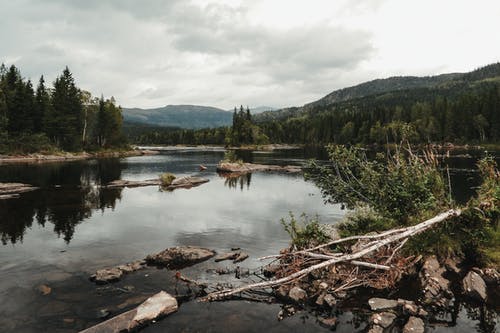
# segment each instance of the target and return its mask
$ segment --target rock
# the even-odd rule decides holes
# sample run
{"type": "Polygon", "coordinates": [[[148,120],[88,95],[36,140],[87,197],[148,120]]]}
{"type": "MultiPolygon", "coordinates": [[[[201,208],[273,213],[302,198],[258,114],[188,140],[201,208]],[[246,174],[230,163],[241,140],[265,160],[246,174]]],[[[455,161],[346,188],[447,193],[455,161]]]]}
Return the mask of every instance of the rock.
{"type": "Polygon", "coordinates": [[[48,286],[44,284],[43,284],[39,286],[38,286],[37,290],[43,295],[45,296],[46,295],[50,294],[52,289],[48,286]]]}
{"type": "Polygon", "coordinates": [[[0,200],[12,199],[21,197],[18,194],[33,191],[38,189],[38,188],[28,184],[18,183],[0,183],[0,200]]]}
{"type": "Polygon", "coordinates": [[[280,266],[278,265],[266,265],[262,270],[262,272],[265,277],[269,278],[273,277],[280,268],[280,266]]]}
{"type": "Polygon", "coordinates": [[[91,275],[90,279],[98,284],[104,284],[119,281],[123,274],[123,271],[116,267],[112,267],[114,268],[108,268],[97,270],[95,274],[91,275]]]}
{"type": "Polygon", "coordinates": [[[307,295],[306,291],[299,287],[296,286],[291,289],[290,290],[288,296],[290,298],[294,301],[300,303],[300,302],[304,302],[307,298],[307,295]]]}
{"type": "Polygon", "coordinates": [[[481,276],[487,285],[497,286],[495,287],[498,289],[500,285],[500,272],[498,272],[498,270],[491,268],[487,268],[483,270],[483,274],[481,276]]]}
{"type": "Polygon", "coordinates": [[[332,317],[330,318],[320,318],[319,321],[320,325],[325,327],[328,328],[332,328],[336,326],[337,322],[337,318],[336,317],[332,317]]]}
{"type": "Polygon", "coordinates": [[[236,259],[239,255],[241,253],[237,252],[230,252],[226,253],[217,255],[214,259],[216,263],[217,262],[228,260],[232,260],[236,259]]]}
{"type": "Polygon", "coordinates": [[[445,268],[450,272],[456,275],[458,275],[462,272],[461,271],[457,266],[457,260],[455,259],[447,258],[444,263],[445,268]]]}
{"type": "Polygon", "coordinates": [[[403,329],[403,333],[424,333],[425,328],[423,320],[419,318],[411,316],[408,320],[403,329]]]}
{"type": "Polygon", "coordinates": [[[238,263],[243,261],[247,259],[250,256],[246,253],[242,252],[233,260],[233,263],[238,263]]]}
{"type": "Polygon", "coordinates": [[[376,325],[372,326],[369,330],[368,333],[383,333],[384,329],[381,326],[376,325]]]}
{"type": "Polygon", "coordinates": [[[119,281],[123,275],[129,273],[142,269],[146,267],[146,263],[144,260],[140,260],[130,263],[129,263],[115,267],[102,269],[96,271],[96,273],[90,276],[90,280],[95,282],[98,284],[104,284],[119,281]]]}
{"type": "Polygon", "coordinates": [[[324,301],[329,307],[333,307],[337,304],[337,300],[336,299],[333,295],[329,294],[326,294],[324,297],[324,301]]]}
{"type": "Polygon", "coordinates": [[[383,310],[392,309],[396,308],[399,305],[397,300],[392,300],[381,298],[373,298],[369,299],[368,303],[370,307],[373,311],[383,310]]]}
{"type": "Polygon", "coordinates": [[[321,293],[317,298],[315,302],[317,306],[323,306],[324,302],[324,298],[326,295],[325,293],[321,293]]]}
{"type": "Polygon", "coordinates": [[[328,284],[326,282],[322,282],[319,284],[319,288],[323,290],[329,289],[328,288],[328,284]]]}
{"type": "Polygon", "coordinates": [[[220,162],[217,166],[217,172],[222,173],[237,173],[242,174],[254,172],[269,172],[273,171],[282,172],[293,173],[297,173],[302,171],[300,167],[296,166],[287,166],[269,165],[246,163],[230,163],[220,162]]]}
{"type": "Polygon", "coordinates": [[[285,285],[282,285],[277,289],[276,294],[278,297],[285,298],[287,297],[290,290],[290,288],[289,287],[285,285]]]}
{"type": "Polygon", "coordinates": [[[104,187],[109,188],[126,188],[124,187],[131,188],[137,187],[152,186],[156,186],[161,185],[161,180],[159,179],[150,179],[141,181],[125,180],[119,179],[121,180],[116,180],[109,183],[104,187]]]}
{"type": "Polygon", "coordinates": [[[150,265],[174,269],[186,267],[207,260],[215,255],[214,251],[204,248],[192,246],[180,246],[166,249],[163,251],[156,254],[148,255],[145,260],[150,265]]]}
{"type": "Polygon", "coordinates": [[[449,288],[450,282],[441,275],[445,272],[445,268],[440,265],[435,256],[430,256],[425,261],[419,275],[420,281],[423,288],[423,303],[432,304],[441,307],[446,307],[448,304],[452,294],[449,288]]]}
{"type": "Polygon", "coordinates": [[[380,326],[384,328],[388,328],[393,322],[396,318],[397,317],[394,313],[388,312],[383,312],[381,313],[376,313],[371,316],[370,322],[376,325],[380,326]]]}
{"type": "Polygon", "coordinates": [[[81,331],[80,333],[108,333],[129,332],[134,331],[141,327],[146,325],[160,318],[173,312],[177,311],[178,307],[177,300],[173,297],[165,292],[161,291],[148,299],[135,309],[128,311],[99,324],[81,331]]]}
{"type": "Polygon", "coordinates": [[[203,171],[207,170],[207,167],[201,164],[199,166],[199,171],[203,171]]]}
{"type": "Polygon", "coordinates": [[[174,179],[170,185],[165,188],[168,190],[173,190],[179,188],[190,188],[201,185],[201,184],[206,183],[210,180],[203,178],[199,177],[187,176],[186,177],[182,177],[174,179]]]}
{"type": "Polygon", "coordinates": [[[486,291],[486,285],[484,281],[479,274],[471,270],[465,277],[462,282],[462,286],[465,296],[476,301],[483,302],[485,301],[487,296],[486,291]]]}

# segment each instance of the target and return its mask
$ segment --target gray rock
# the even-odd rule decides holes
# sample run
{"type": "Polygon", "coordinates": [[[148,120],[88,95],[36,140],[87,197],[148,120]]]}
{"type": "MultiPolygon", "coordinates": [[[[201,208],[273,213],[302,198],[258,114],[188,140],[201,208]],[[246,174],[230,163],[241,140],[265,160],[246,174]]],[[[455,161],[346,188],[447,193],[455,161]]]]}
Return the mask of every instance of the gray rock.
{"type": "Polygon", "coordinates": [[[293,301],[298,302],[302,302],[306,300],[307,299],[307,295],[306,291],[299,287],[295,286],[290,290],[288,295],[293,301]]]}
{"type": "Polygon", "coordinates": [[[320,325],[325,327],[328,328],[332,328],[336,326],[337,322],[337,318],[336,317],[332,317],[330,318],[320,318],[319,321],[320,325]]]}
{"type": "Polygon", "coordinates": [[[403,333],[424,333],[425,328],[423,320],[419,318],[411,316],[408,320],[403,329],[403,333]]]}
{"type": "Polygon", "coordinates": [[[218,262],[228,260],[233,260],[237,258],[240,253],[238,252],[227,252],[229,253],[225,253],[217,255],[214,259],[215,262],[218,262]]]}
{"type": "Polygon", "coordinates": [[[243,261],[245,260],[250,256],[246,253],[243,252],[239,253],[237,257],[233,260],[233,263],[238,263],[243,261]]]}
{"type": "Polygon", "coordinates": [[[174,179],[170,185],[165,188],[168,190],[173,190],[179,188],[189,188],[198,186],[204,183],[210,182],[208,181],[210,180],[201,177],[185,176],[187,177],[182,177],[174,179]]]}
{"type": "Polygon", "coordinates": [[[471,270],[465,277],[462,282],[462,286],[464,293],[464,295],[476,301],[484,302],[487,296],[486,291],[486,285],[484,281],[479,274],[471,270]]]}
{"type": "Polygon", "coordinates": [[[397,300],[393,300],[381,298],[371,298],[368,302],[369,305],[372,310],[375,311],[390,309],[394,309],[395,308],[399,305],[397,300]]]}
{"type": "Polygon", "coordinates": [[[206,260],[210,258],[215,255],[215,252],[209,249],[191,246],[180,246],[178,247],[168,248],[163,251],[156,254],[148,255],[146,258],[146,262],[150,265],[169,268],[173,269],[186,267],[206,260]]]}
{"type": "Polygon", "coordinates": [[[423,288],[423,299],[424,303],[435,305],[439,307],[446,307],[449,303],[449,299],[453,296],[449,288],[450,282],[441,275],[447,270],[440,265],[435,256],[431,256],[426,259],[419,274],[421,284],[423,288]]]}
{"type": "Polygon", "coordinates": [[[112,267],[114,268],[108,268],[97,270],[95,274],[90,277],[91,279],[92,280],[99,284],[104,284],[117,281],[121,278],[123,274],[122,270],[116,267],[112,267]]]}
{"type": "Polygon", "coordinates": [[[384,328],[388,328],[393,322],[396,318],[397,317],[394,313],[388,312],[383,312],[381,313],[376,313],[371,316],[370,322],[373,324],[380,326],[384,328]]]}
{"type": "Polygon", "coordinates": [[[161,291],[148,299],[137,308],[121,314],[106,321],[82,331],[79,333],[101,333],[108,332],[112,333],[125,332],[129,332],[137,330],[137,329],[173,312],[177,311],[178,307],[177,300],[173,297],[165,292],[161,291]]]}
{"type": "Polygon", "coordinates": [[[326,294],[324,297],[324,302],[325,302],[329,305],[327,306],[333,307],[337,304],[337,300],[336,299],[333,295],[329,294],[326,294]]]}

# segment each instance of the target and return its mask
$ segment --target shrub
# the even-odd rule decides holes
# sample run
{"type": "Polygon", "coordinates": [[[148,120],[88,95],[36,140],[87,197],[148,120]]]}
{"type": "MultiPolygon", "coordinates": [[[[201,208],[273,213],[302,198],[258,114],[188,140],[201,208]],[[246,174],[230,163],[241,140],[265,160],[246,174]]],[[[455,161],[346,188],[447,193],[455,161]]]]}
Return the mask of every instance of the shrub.
{"type": "Polygon", "coordinates": [[[161,174],[160,177],[161,182],[161,186],[167,186],[171,185],[172,181],[177,177],[171,173],[166,172],[166,173],[161,174]]]}
{"type": "Polygon", "coordinates": [[[295,218],[295,217],[290,211],[290,221],[288,222],[283,218],[281,219],[281,223],[284,227],[285,231],[290,235],[292,241],[292,245],[297,249],[302,249],[320,244],[329,240],[329,237],[321,230],[319,222],[317,217],[313,219],[308,218],[304,213],[301,216],[300,224],[295,218]]]}

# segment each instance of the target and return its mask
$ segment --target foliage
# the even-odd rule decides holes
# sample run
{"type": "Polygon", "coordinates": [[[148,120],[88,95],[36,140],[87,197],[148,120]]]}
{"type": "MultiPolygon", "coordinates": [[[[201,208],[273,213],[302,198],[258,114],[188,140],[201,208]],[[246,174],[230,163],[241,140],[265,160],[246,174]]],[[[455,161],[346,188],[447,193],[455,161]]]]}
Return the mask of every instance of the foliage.
{"type": "Polygon", "coordinates": [[[364,150],[356,147],[335,146],[331,145],[327,147],[329,155],[329,163],[323,166],[312,160],[306,169],[305,177],[315,183],[321,190],[326,202],[346,204],[351,209],[358,207],[361,203],[369,205],[383,219],[389,224],[399,224],[408,225],[442,209],[447,205],[446,198],[446,188],[443,176],[437,166],[437,161],[432,152],[427,152],[421,157],[408,150],[403,153],[400,148],[394,153],[380,153],[373,159],[369,159],[364,150]]]}
{"type": "MultiPolygon", "coordinates": [[[[379,154],[374,159],[368,159],[364,151],[356,148],[337,147],[329,146],[330,160],[327,165],[320,165],[316,162],[311,162],[305,178],[312,180],[319,186],[326,201],[332,203],[344,203],[353,210],[339,226],[341,236],[346,236],[384,230],[416,224],[447,209],[451,204],[447,198],[447,187],[436,159],[432,152],[423,152],[420,157],[409,151],[403,154],[400,146],[393,155],[379,154]]],[[[431,230],[410,239],[406,247],[407,252],[423,254],[428,253],[446,257],[452,255],[462,255],[476,265],[498,265],[500,261],[500,174],[493,158],[487,158],[479,161],[478,165],[483,181],[475,197],[462,208],[462,214],[453,220],[443,223],[431,230]]]]}
{"type": "Polygon", "coordinates": [[[3,64],[0,68],[0,149],[5,153],[23,153],[62,149],[69,151],[77,151],[84,149],[119,147],[126,145],[126,141],[121,132],[122,121],[121,108],[116,106],[113,98],[105,101],[101,98],[104,104],[101,114],[98,118],[99,100],[92,97],[90,93],[81,90],[77,87],[72,74],[66,66],[61,75],[54,81],[52,88],[47,88],[43,76],[40,79],[35,93],[30,80],[26,81],[22,78],[19,70],[13,65],[8,68],[3,64]]]}
{"type": "Polygon", "coordinates": [[[161,174],[160,177],[161,182],[161,186],[167,186],[171,185],[172,181],[177,177],[171,173],[166,172],[166,173],[161,174]]]}
{"type": "Polygon", "coordinates": [[[308,247],[317,245],[325,242],[329,240],[328,236],[321,230],[319,222],[317,217],[313,219],[308,218],[304,213],[301,216],[300,222],[296,219],[294,215],[290,212],[290,221],[288,222],[283,218],[281,219],[281,223],[284,227],[285,231],[290,235],[292,241],[292,245],[297,249],[303,249],[308,247]]]}
{"type": "Polygon", "coordinates": [[[236,152],[233,150],[229,149],[225,151],[223,160],[220,162],[227,163],[235,163],[242,164],[243,162],[243,160],[239,159],[237,156],[236,152]]]}

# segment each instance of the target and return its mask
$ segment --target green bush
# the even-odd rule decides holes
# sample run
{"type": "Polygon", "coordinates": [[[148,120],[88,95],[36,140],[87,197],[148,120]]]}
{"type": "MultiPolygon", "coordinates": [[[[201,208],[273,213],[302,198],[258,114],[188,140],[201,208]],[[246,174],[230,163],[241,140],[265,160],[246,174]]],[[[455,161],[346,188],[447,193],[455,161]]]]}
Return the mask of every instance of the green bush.
{"type": "Polygon", "coordinates": [[[329,240],[329,237],[320,229],[320,225],[317,217],[313,219],[309,219],[303,212],[300,222],[296,220],[295,216],[290,212],[290,221],[288,222],[283,218],[281,219],[281,223],[284,227],[285,231],[290,235],[292,241],[292,245],[297,249],[302,249],[320,244],[325,242],[329,240]]]}
{"type": "Polygon", "coordinates": [[[171,173],[166,172],[166,173],[161,174],[160,177],[161,182],[161,186],[167,186],[171,185],[171,184],[176,177],[176,176],[171,173]]]}

